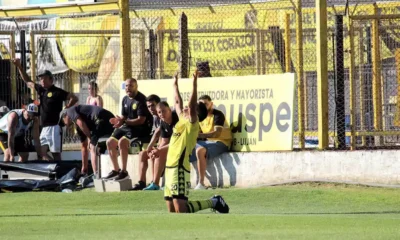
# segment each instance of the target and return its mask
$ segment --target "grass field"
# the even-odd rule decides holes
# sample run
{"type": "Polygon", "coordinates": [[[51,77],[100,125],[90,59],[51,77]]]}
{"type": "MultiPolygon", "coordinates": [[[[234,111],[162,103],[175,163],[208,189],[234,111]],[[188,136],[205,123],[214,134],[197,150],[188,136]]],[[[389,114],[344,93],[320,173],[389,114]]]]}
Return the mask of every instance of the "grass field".
{"type": "Polygon", "coordinates": [[[318,184],[314,183],[251,189],[220,189],[197,192],[192,191],[190,196],[193,200],[210,198],[213,194],[222,194],[232,211],[227,215],[213,213],[207,210],[194,214],[167,214],[161,191],[149,192],[98,193],[91,190],[71,193],[22,193],[0,194],[0,239],[172,239],[342,239],[400,239],[400,189],[390,189],[331,184],[318,184]]]}

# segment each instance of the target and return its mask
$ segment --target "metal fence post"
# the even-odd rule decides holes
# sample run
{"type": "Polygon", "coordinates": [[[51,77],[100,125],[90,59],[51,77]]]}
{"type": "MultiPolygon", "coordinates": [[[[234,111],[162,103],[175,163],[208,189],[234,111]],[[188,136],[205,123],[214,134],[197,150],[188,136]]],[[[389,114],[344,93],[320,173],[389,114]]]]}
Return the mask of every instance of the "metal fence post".
{"type": "MultiPolygon", "coordinates": [[[[372,57],[373,77],[372,81],[373,95],[374,117],[374,131],[382,131],[382,97],[381,90],[382,92],[381,79],[381,63],[379,37],[379,19],[375,17],[372,23],[372,57]]],[[[382,144],[382,136],[375,137],[375,146],[378,146],[382,144]]],[[[378,9],[377,5],[374,5],[374,16],[378,15],[378,9]]]]}
{"type": "Polygon", "coordinates": [[[298,104],[298,121],[299,143],[299,148],[304,150],[305,146],[305,122],[304,118],[305,118],[304,110],[306,104],[304,94],[305,91],[303,62],[303,46],[302,15],[302,0],[297,0],[296,11],[296,31],[297,53],[297,82],[298,104]]]}
{"type": "Polygon", "coordinates": [[[344,72],[344,57],[343,34],[343,15],[336,15],[335,18],[335,71],[337,91],[336,102],[336,122],[337,130],[338,146],[336,146],[340,149],[346,149],[346,132],[345,109],[345,95],[344,72]]]}
{"type": "Polygon", "coordinates": [[[326,58],[328,56],[327,47],[327,41],[328,43],[327,34],[327,0],[316,0],[317,32],[317,66],[318,110],[318,137],[319,149],[325,149],[329,147],[328,118],[328,68],[326,58]]]}
{"type": "Polygon", "coordinates": [[[179,61],[180,73],[180,77],[183,78],[188,78],[189,75],[188,70],[188,50],[189,46],[188,35],[188,28],[187,30],[188,25],[188,21],[187,16],[183,12],[179,20],[179,27],[178,31],[179,37],[179,53],[180,57],[179,61]]]}
{"type": "Polygon", "coordinates": [[[127,79],[132,77],[131,50],[131,33],[130,29],[129,6],[129,0],[119,0],[120,10],[119,9],[120,39],[120,52],[121,60],[120,58],[121,64],[121,76],[123,80],[127,79]]]}

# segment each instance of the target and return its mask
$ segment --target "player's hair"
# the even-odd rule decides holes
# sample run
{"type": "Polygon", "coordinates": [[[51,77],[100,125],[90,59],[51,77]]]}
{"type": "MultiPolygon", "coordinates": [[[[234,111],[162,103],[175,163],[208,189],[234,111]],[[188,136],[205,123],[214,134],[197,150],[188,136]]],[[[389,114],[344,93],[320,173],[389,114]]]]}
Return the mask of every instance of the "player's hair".
{"type": "Polygon", "coordinates": [[[199,100],[205,100],[212,101],[211,97],[208,95],[203,95],[199,97],[199,100]]]}
{"type": "Polygon", "coordinates": [[[151,102],[156,102],[157,104],[160,103],[161,100],[160,97],[154,94],[149,95],[146,99],[146,101],[151,102]]]}
{"type": "Polygon", "coordinates": [[[92,81],[89,82],[89,86],[90,85],[92,89],[94,89],[97,94],[98,88],[98,86],[96,82],[92,80],[92,81]]]}
{"type": "Polygon", "coordinates": [[[170,108],[168,103],[166,101],[162,101],[158,103],[156,107],[160,107],[164,106],[165,107],[170,108]]]}

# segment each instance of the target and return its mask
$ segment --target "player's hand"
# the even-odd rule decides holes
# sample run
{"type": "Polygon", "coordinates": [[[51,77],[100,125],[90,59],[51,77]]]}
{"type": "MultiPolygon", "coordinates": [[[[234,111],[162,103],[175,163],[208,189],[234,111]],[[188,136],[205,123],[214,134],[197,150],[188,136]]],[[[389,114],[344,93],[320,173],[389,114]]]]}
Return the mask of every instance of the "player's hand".
{"type": "Polygon", "coordinates": [[[21,62],[20,59],[16,58],[14,59],[11,60],[11,61],[14,65],[18,67],[21,66],[21,62]]]}
{"type": "Polygon", "coordinates": [[[117,115],[116,114],[116,118],[115,119],[117,120],[113,126],[115,128],[119,128],[123,125],[124,121],[123,121],[122,117],[121,117],[117,115]]]}
{"type": "Polygon", "coordinates": [[[151,152],[151,154],[150,158],[153,159],[158,158],[159,157],[159,153],[161,151],[157,148],[154,148],[151,152]]]}
{"type": "Polygon", "coordinates": [[[198,75],[198,70],[197,68],[193,74],[193,80],[194,82],[197,81],[198,75]]]}

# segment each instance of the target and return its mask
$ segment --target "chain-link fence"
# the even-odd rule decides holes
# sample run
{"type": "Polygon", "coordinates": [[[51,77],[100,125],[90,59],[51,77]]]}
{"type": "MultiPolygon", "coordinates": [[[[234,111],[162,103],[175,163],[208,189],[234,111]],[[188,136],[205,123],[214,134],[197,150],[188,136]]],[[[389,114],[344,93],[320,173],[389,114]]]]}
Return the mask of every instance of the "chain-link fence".
{"type": "MultiPolygon", "coordinates": [[[[130,10],[132,69],[132,76],[141,80],[171,78],[178,69],[183,58],[187,58],[188,72],[192,72],[199,62],[209,62],[212,77],[227,76],[242,76],[272,74],[291,72],[295,73],[297,84],[295,91],[294,116],[294,148],[316,148],[318,144],[318,116],[319,112],[318,103],[316,8],[313,1],[294,1],[254,2],[232,1],[195,1],[132,1],[130,10]],[[180,46],[180,19],[184,13],[187,18],[187,51],[184,55],[180,46]]],[[[329,147],[343,149],[356,148],[397,147],[399,116],[398,91],[400,52],[397,45],[400,19],[393,16],[400,13],[400,2],[342,1],[328,1],[328,24],[327,39],[328,53],[325,60],[328,64],[328,109],[323,109],[328,112],[329,147]],[[376,18],[382,15],[392,15],[386,18],[376,18]]],[[[55,84],[78,95],[80,104],[85,104],[89,93],[88,83],[95,80],[100,88],[98,94],[104,98],[104,107],[115,113],[119,112],[120,93],[122,80],[120,60],[121,56],[119,16],[116,12],[100,13],[90,16],[79,14],[53,18],[29,20],[17,20],[19,27],[4,27],[0,29],[8,32],[0,32],[0,48],[2,55],[1,74],[13,78],[15,71],[9,64],[7,54],[1,49],[12,49],[10,35],[16,31],[16,46],[20,46],[20,30],[26,30],[27,47],[23,50],[16,48],[17,55],[26,50],[26,69],[30,72],[30,57],[34,56],[36,72],[48,67],[55,75],[55,84]],[[34,34],[34,53],[30,52],[30,34],[34,34]]],[[[14,101],[23,96],[28,97],[21,81],[15,81],[15,86],[5,86],[16,91],[5,91],[1,97],[11,109],[21,104],[14,101]]],[[[65,143],[77,142],[71,129],[65,137],[65,143]]],[[[0,21],[0,26],[12,26],[12,21],[0,21]]],[[[2,84],[9,84],[9,80],[3,78],[2,84]]]]}

